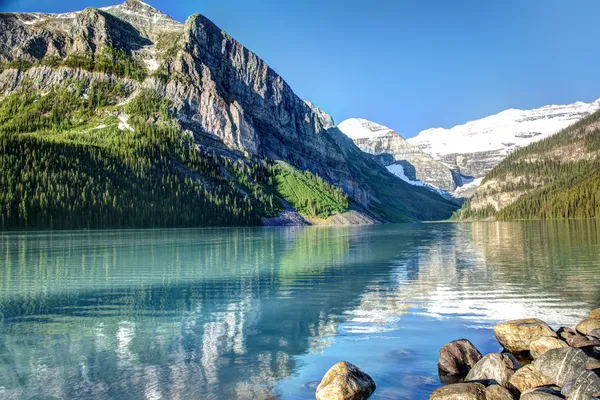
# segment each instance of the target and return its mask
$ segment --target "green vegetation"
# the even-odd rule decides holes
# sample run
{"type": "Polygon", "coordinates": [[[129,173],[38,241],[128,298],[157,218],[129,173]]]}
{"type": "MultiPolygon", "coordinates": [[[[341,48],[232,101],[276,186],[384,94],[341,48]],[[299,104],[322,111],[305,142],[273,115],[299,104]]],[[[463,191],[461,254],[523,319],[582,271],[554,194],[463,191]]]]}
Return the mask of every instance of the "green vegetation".
{"type": "Polygon", "coordinates": [[[272,166],[272,176],[275,178],[269,183],[274,187],[278,194],[302,214],[313,217],[326,218],[335,213],[341,213],[347,211],[349,206],[349,200],[347,195],[340,189],[308,171],[300,171],[288,165],[281,165],[272,166]]]}
{"type": "Polygon", "coordinates": [[[0,104],[0,146],[2,153],[0,161],[0,228],[5,229],[42,229],[203,226],[257,224],[259,220],[249,197],[241,195],[229,182],[221,177],[221,168],[216,157],[200,153],[169,115],[167,102],[150,93],[144,93],[129,103],[126,110],[133,130],[119,130],[115,116],[99,117],[110,110],[97,108],[116,102],[109,96],[122,90],[112,85],[94,84],[87,89],[87,99],[81,95],[82,86],[55,89],[44,96],[25,90],[10,96],[0,104]],[[90,127],[102,121],[108,126],[90,127]]]}
{"type": "Polygon", "coordinates": [[[121,50],[114,49],[107,46],[97,55],[89,53],[72,54],[63,60],[53,57],[48,57],[33,63],[22,60],[16,60],[8,62],[0,63],[0,72],[9,69],[16,69],[23,71],[39,66],[47,66],[53,68],[58,68],[64,66],[76,69],[81,69],[93,72],[98,72],[105,73],[136,80],[143,81],[147,75],[146,68],[138,63],[129,55],[121,50]]]}
{"type": "MultiPolygon", "coordinates": [[[[498,183],[495,189],[480,190],[475,196],[494,196],[512,192],[525,192],[516,201],[500,210],[496,216],[497,220],[595,218],[600,217],[600,120],[600,111],[550,137],[513,152],[487,175],[483,183],[493,180],[498,183]]],[[[469,203],[464,205],[462,210],[455,215],[456,219],[485,218],[494,215],[486,210],[472,210],[469,203]]]]}
{"type": "Polygon", "coordinates": [[[116,105],[132,94],[128,88],[120,84],[93,81],[90,85],[73,80],[44,94],[26,88],[5,98],[0,104],[0,229],[69,229],[171,227],[259,225],[261,216],[273,217],[283,210],[282,197],[304,215],[323,218],[348,209],[348,197],[339,189],[312,173],[299,171],[288,165],[276,164],[268,160],[229,159],[201,152],[171,116],[169,101],[146,90],[123,106],[116,105]],[[118,127],[124,114],[131,129],[118,127]]]}
{"type": "Polygon", "coordinates": [[[487,207],[473,208],[471,205],[471,201],[467,199],[463,204],[462,208],[453,213],[450,220],[472,220],[489,219],[495,217],[497,213],[496,209],[490,205],[485,206],[487,207]]]}

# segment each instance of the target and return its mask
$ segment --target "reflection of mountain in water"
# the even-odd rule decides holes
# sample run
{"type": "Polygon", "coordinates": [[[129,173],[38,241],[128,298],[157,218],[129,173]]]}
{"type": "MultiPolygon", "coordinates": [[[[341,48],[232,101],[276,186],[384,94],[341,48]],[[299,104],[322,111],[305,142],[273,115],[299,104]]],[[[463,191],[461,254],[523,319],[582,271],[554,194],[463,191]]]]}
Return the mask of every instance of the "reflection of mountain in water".
{"type": "Polygon", "coordinates": [[[438,235],[432,234],[432,239],[420,247],[414,257],[392,260],[394,284],[380,285],[376,282],[370,283],[362,294],[359,306],[350,312],[350,321],[344,328],[351,332],[369,332],[396,329],[403,314],[418,312],[438,318],[463,318],[490,327],[497,321],[529,317],[541,318],[553,325],[575,325],[600,302],[600,293],[596,278],[600,268],[600,236],[596,221],[455,224],[446,226],[436,225],[443,233],[438,235]]]}
{"type": "Polygon", "coordinates": [[[295,367],[294,355],[318,351],[325,343],[317,338],[336,335],[340,314],[355,303],[353,294],[360,293],[370,280],[368,273],[361,268],[367,261],[369,252],[349,251],[351,241],[361,230],[319,228],[313,229],[253,229],[170,232],[84,233],[62,235],[4,236],[6,268],[1,280],[2,302],[0,394],[7,398],[29,396],[136,398],[196,398],[263,397],[272,392],[275,381],[290,375],[295,367]]]}
{"type": "MultiPolygon", "coordinates": [[[[0,398],[21,398],[255,398],[278,397],[277,383],[301,370],[297,356],[325,351],[339,333],[368,336],[370,332],[396,329],[407,314],[419,313],[440,318],[439,329],[444,329],[444,319],[462,318],[465,324],[490,326],[495,320],[537,315],[555,324],[579,318],[599,300],[596,276],[600,270],[600,242],[596,222],[556,223],[498,223],[395,225],[358,228],[299,228],[110,232],[43,234],[12,234],[0,236],[2,267],[0,285],[0,398]]],[[[403,343],[410,348],[410,337],[403,343]]]]}

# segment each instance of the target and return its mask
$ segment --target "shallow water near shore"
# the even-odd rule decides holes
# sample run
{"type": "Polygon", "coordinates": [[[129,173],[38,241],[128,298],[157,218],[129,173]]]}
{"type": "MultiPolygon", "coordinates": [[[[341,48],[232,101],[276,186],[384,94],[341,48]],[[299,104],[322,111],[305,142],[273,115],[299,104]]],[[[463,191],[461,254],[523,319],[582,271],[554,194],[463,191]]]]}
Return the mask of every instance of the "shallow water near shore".
{"type": "Polygon", "coordinates": [[[337,360],[351,361],[373,377],[378,387],[372,399],[426,399],[431,391],[440,386],[437,370],[438,349],[450,340],[467,337],[484,353],[500,350],[491,329],[500,320],[537,316],[554,326],[575,324],[600,303],[600,225],[597,221],[409,224],[356,227],[308,227],[78,232],[0,233],[0,399],[211,399],[254,398],[313,399],[316,383],[337,360]]]}

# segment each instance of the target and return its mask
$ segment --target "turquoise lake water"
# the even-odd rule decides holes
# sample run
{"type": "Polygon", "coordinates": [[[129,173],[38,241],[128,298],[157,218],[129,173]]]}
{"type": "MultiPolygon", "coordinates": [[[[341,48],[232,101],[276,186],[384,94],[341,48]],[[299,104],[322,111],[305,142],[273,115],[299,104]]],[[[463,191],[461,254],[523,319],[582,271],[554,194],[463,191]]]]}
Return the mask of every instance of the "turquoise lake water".
{"type": "Polygon", "coordinates": [[[543,319],[553,326],[574,325],[600,303],[600,226],[596,221],[565,222],[404,224],[361,227],[308,227],[31,233],[0,233],[0,399],[313,399],[316,383],[336,361],[349,360],[371,375],[379,386],[372,399],[426,399],[431,391],[441,385],[436,368],[439,348],[448,341],[467,337],[483,352],[500,350],[491,329],[496,321],[532,316],[543,319]]]}

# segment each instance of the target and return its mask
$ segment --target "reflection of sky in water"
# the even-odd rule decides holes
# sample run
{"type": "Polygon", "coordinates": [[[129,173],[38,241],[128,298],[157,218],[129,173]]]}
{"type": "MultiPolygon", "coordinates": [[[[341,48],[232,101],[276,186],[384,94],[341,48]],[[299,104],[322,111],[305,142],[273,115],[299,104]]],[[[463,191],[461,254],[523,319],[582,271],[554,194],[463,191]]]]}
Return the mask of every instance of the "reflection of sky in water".
{"type": "Polygon", "coordinates": [[[7,234],[0,237],[0,315],[0,397],[9,398],[25,397],[122,399],[253,398],[314,398],[314,384],[332,364],[343,358],[356,363],[374,377],[379,386],[374,398],[423,398],[438,385],[436,362],[439,349],[447,341],[467,336],[484,352],[498,349],[490,329],[497,320],[536,316],[554,325],[575,323],[598,302],[597,274],[600,270],[600,240],[594,222],[560,223],[531,223],[433,224],[343,228],[290,228],[30,234],[7,234]]]}

